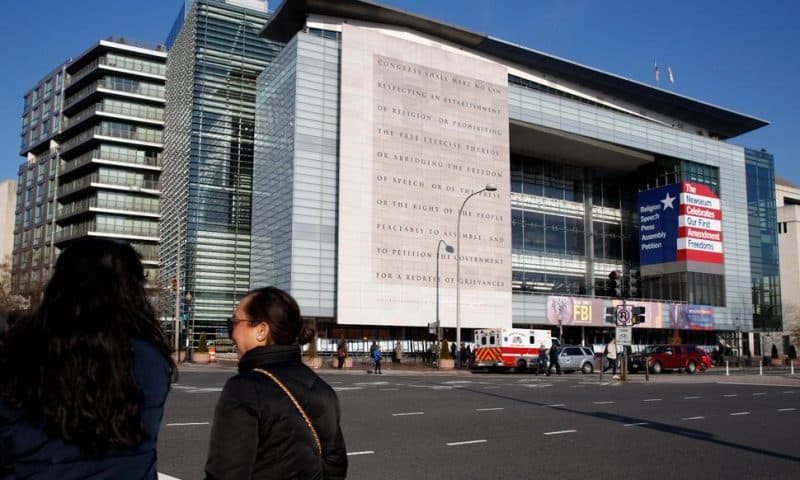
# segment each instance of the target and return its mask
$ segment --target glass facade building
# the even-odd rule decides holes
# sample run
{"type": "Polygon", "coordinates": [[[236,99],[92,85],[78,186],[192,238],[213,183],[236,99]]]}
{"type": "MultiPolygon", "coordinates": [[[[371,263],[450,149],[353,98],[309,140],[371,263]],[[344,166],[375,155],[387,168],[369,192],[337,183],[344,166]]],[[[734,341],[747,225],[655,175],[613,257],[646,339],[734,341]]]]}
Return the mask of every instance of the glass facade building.
{"type": "Polygon", "coordinates": [[[250,289],[250,220],[253,167],[253,134],[255,118],[255,78],[275,56],[281,47],[258,36],[268,18],[264,2],[228,2],[213,0],[197,0],[192,3],[179,28],[171,47],[167,64],[162,217],[161,283],[164,293],[161,304],[165,316],[175,311],[173,283],[179,288],[182,305],[177,306],[196,331],[215,332],[231,313],[236,300],[250,289]],[[260,5],[263,10],[247,7],[260,5]]]}
{"type": "MultiPolygon", "coordinates": [[[[264,30],[263,37],[288,44],[257,81],[251,285],[276,284],[294,293],[304,313],[339,334],[343,320],[354,328],[385,327],[379,319],[366,317],[357,320],[337,318],[337,305],[349,280],[336,268],[342,236],[340,197],[343,189],[364,188],[364,209],[368,213],[372,192],[363,185],[344,184],[339,174],[346,143],[372,149],[371,143],[343,135],[342,119],[352,115],[378,119],[374,111],[355,111],[350,99],[343,98],[348,43],[346,39],[349,20],[364,22],[376,42],[405,43],[409,52],[424,51],[421,55],[395,58],[398,73],[389,83],[397,96],[416,91],[403,84],[409,76],[444,66],[420,63],[420,58],[474,56],[506,67],[510,165],[508,178],[496,183],[510,192],[509,221],[512,322],[517,327],[552,327],[548,311],[555,296],[608,306],[617,304],[609,280],[609,272],[621,271],[625,296],[663,314],[663,322],[638,327],[635,341],[666,341],[669,332],[680,330],[685,341],[714,344],[709,332],[740,332],[775,326],[780,321],[773,168],[770,155],[751,151],[725,141],[763,126],[766,122],[493,39],[464,39],[472,34],[442,23],[433,28],[427,19],[362,1],[352,8],[320,10],[301,1],[287,0],[264,30]],[[719,200],[725,262],[709,265],[676,262],[655,273],[641,270],[638,193],[682,182],[705,187],[719,200]],[[708,317],[704,326],[687,326],[683,310],[708,317]],[[739,193],[741,185],[748,185],[747,199],[739,193]],[[638,282],[632,292],[630,281],[635,276],[638,282]]],[[[605,328],[602,321],[572,324],[567,341],[586,341],[593,326],[598,332],[605,328]]],[[[433,308],[420,306],[419,332],[404,330],[405,337],[426,335],[433,308]]],[[[379,47],[350,43],[353,50],[379,47]]],[[[354,61],[369,78],[370,67],[354,61]]],[[[431,152],[409,148],[417,155],[435,155],[431,152]]]]}
{"type": "Polygon", "coordinates": [[[161,153],[163,145],[164,109],[164,94],[166,51],[164,47],[146,48],[122,40],[114,42],[104,40],[80,55],[66,67],[63,114],[59,141],[60,163],[58,167],[58,179],[55,246],[62,249],[75,239],[87,236],[104,237],[125,240],[140,254],[151,290],[157,289],[158,283],[161,153]]]}
{"type": "Polygon", "coordinates": [[[774,160],[772,155],[764,151],[745,149],[747,176],[747,194],[752,287],[753,327],[756,331],[767,332],[774,332],[783,330],[781,298],[776,198],[775,187],[774,160]]]}

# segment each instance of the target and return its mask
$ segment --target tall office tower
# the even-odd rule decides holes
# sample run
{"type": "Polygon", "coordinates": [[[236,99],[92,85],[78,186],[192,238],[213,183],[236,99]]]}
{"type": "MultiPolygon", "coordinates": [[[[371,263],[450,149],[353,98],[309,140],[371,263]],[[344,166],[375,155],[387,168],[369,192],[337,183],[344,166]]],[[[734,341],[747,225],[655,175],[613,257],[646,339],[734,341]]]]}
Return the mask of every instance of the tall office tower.
{"type": "Polygon", "coordinates": [[[63,92],[64,100],[58,146],[61,161],[56,172],[58,179],[55,245],[59,250],[78,238],[89,236],[126,240],[140,253],[151,289],[158,286],[159,210],[160,153],[162,149],[166,56],[165,47],[147,48],[121,39],[114,41],[101,41],[87,50],[66,66],[63,92]]]}
{"type": "Polygon", "coordinates": [[[197,0],[181,11],[168,41],[170,50],[167,67],[162,218],[161,285],[165,294],[161,304],[163,312],[180,310],[182,316],[193,329],[195,340],[201,331],[213,335],[231,313],[236,300],[249,289],[251,206],[256,77],[280,50],[280,45],[258,37],[268,18],[266,2],[247,1],[197,0]]]}
{"type": "Polygon", "coordinates": [[[16,204],[16,180],[9,179],[0,182],[0,264],[9,261],[12,253],[14,223],[16,204]]]}
{"type": "Polygon", "coordinates": [[[20,154],[25,158],[18,169],[17,192],[13,239],[11,287],[12,292],[31,298],[37,298],[49,276],[49,269],[53,252],[52,244],[54,227],[55,195],[55,173],[57,161],[57,138],[61,117],[65,63],[46,75],[31,89],[25,94],[22,117],[20,154]]]}

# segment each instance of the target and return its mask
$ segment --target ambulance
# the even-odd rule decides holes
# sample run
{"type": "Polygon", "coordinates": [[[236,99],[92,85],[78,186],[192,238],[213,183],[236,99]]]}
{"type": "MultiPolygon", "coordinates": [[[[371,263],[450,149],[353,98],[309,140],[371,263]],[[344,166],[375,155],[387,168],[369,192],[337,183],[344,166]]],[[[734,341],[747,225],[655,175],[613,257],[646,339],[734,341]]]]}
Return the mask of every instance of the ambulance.
{"type": "Polygon", "coordinates": [[[546,350],[559,343],[558,339],[552,337],[550,329],[513,329],[495,328],[493,329],[479,329],[474,331],[475,347],[473,354],[472,369],[507,370],[513,368],[517,371],[523,371],[536,368],[538,356],[542,347],[546,350]]]}

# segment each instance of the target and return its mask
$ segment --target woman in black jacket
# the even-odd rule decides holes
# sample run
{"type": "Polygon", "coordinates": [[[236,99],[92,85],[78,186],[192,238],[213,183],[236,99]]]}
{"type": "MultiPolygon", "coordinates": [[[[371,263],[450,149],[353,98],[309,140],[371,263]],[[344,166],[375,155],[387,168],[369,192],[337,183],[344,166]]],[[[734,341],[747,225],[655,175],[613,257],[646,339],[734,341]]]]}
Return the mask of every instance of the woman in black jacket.
{"type": "Polygon", "coordinates": [[[303,324],[298,305],[290,295],[273,286],[251,291],[241,300],[228,324],[229,334],[239,351],[239,374],[227,381],[216,407],[206,468],[206,479],[344,479],[347,472],[346,449],[340,426],[340,413],[338,399],[331,387],[301,362],[300,346],[314,340],[314,329],[303,324]]]}

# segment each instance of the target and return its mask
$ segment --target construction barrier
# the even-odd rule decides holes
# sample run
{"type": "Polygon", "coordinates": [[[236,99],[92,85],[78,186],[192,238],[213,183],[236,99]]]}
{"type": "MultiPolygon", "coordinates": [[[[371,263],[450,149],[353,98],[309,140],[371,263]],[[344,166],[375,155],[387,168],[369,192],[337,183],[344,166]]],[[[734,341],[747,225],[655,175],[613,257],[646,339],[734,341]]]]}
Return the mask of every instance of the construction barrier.
{"type": "Polygon", "coordinates": [[[210,346],[209,348],[208,346],[209,359],[209,363],[216,363],[216,348],[212,346],[210,346]]]}

